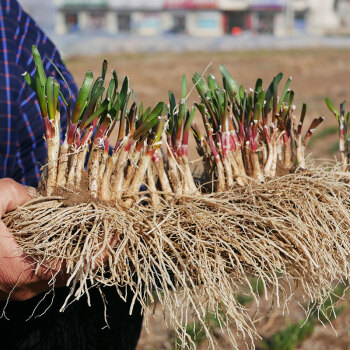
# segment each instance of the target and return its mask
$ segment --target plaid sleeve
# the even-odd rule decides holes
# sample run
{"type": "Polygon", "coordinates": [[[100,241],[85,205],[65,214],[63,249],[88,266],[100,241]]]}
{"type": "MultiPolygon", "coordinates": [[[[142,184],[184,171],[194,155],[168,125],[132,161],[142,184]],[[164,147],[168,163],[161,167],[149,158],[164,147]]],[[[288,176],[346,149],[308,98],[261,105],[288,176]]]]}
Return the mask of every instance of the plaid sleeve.
{"type": "MultiPolygon", "coordinates": [[[[44,130],[38,102],[33,91],[24,81],[21,74],[27,71],[33,75],[35,70],[35,66],[31,54],[31,45],[36,44],[41,54],[47,75],[54,75],[61,85],[61,89],[67,99],[69,93],[48,58],[50,58],[61,71],[69,85],[73,98],[76,96],[77,88],[72,77],[64,65],[54,45],[38,27],[32,18],[26,14],[15,0],[0,0],[0,17],[1,39],[2,45],[0,55],[0,177],[10,177],[26,185],[36,186],[40,176],[40,167],[45,163],[46,153],[46,146],[44,138],[44,130]]],[[[61,100],[61,119],[64,130],[66,123],[66,111],[61,100]]]]}

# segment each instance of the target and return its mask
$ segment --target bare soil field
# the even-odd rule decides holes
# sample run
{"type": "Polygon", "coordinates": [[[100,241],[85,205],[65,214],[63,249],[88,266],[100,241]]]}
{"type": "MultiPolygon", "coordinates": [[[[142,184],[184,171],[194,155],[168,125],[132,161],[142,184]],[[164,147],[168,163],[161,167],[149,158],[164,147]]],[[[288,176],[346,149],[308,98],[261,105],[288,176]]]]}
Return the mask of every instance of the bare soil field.
{"type": "MultiPolygon", "coordinates": [[[[80,84],[87,69],[98,71],[104,57],[108,60],[110,69],[114,68],[120,77],[128,75],[138,100],[147,105],[154,105],[160,101],[167,101],[168,90],[172,89],[178,98],[180,91],[182,74],[186,74],[191,87],[191,79],[194,72],[203,73],[210,63],[207,73],[212,73],[220,80],[219,64],[224,64],[239,83],[247,87],[254,87],[257,77],[262,78],[266,86],[278,72],[283,72],[285,79],[289,76],[293,77],[292,87],[295,92],[296,116],[300,114],[302,103],[306,102],[308,106],[308,114],[309,119],[323,115],[327,117],[321,130],[337,123],[328,110],[323,100],[327,96],[337,105],[345,99],[350,102],[350,66],[349,62],[350,50],[330,49],[314,49],[312,50],[252,51],[210,53],[204,52],[193,53],[119,54],[109,54],[105,56],[89,57],[74,57],[65,62],[76,80],[80,84]]],[[[350,349],[350,313],[346,308],[333,323],[333,328],[329,325],[324,326],[318,325],[313,335],[298,349],[309,350],[321,350],[325,349],[340,350],[350,349]]],[[[150,321],[148,333],[144,330],[137,350],[169,350],[173,348],[170,342],[171,332],[166,328],[161,314],[157,312],[158,317],[150,321]]],[[[296,302],[291,305],[288,313],[282,317],[281,311],[271,311],[268,303],[261,308],[266,309],[266,316],[256,325],[264,336],[269,336],[278,329],[282,328],[289,322],[295,322],[303,318],[303,314],[296,302]]],[[[336,136],[329,136],[314,143],[311,150],[315,157],[325,158],[334,157],[326,152],[332,143],[336,140],[336,136]]],[[[189,99],[190,103],[199,99],[194,90],[189,99]]],[[[231,349],[223,340],[219,348],[223,350],[231,349]]],[[[202,345],[200,349],[207,349],[206,345],[202,345]]]]}

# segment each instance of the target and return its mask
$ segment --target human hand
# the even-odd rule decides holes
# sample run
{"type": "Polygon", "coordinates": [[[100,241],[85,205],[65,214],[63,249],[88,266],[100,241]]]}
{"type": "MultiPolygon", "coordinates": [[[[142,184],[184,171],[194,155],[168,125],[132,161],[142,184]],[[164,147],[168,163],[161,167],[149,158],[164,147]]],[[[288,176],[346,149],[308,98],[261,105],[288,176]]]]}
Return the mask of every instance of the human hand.
{"type": "Polygon", "coordinates": [[[17,244],[12,234],[10,233],[1,219],[5,213],[15,209],[32,198],[27,188],[10,179],[0,179],[0,300],[5,300],[9,298],[11,300],[22,301],[27,300],[51,288],[49,282],[55,274],[56,276],[55,286],[64,286],[67,278],[60,272],[40,267],[36,273],[34,273],[35,263],[32,259],[25,255],[22,250],[17,244]]]}

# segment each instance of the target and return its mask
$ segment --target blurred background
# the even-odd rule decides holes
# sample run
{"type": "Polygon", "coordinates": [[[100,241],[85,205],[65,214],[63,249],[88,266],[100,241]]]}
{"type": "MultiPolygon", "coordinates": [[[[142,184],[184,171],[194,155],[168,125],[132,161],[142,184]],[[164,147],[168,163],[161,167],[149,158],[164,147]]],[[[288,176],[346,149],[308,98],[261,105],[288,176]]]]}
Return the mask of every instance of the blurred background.
{"type": "MultiPolygon", "coordinates": [[[[257,77],[262,78],[266,87],[277,73],[284,72],[284,81],[290,76],[294,77],[291,88],[295,91],[296,117],[300,114],[302,103],[307,102],[309,119],[323,115],[327,118],[314,137],[310,149],[314,158],[335,158],[337,148],[337,124],[323,101],[327,95],[337,107],[344,100],[350,101],[350,0],[54,0],[18,0],[24,8],[46,32],[59,49],[76,81],[80,84],[87,70],[91,69],[96,75],[100,73],[102,60],[107,57],[110,69],[114,68],[121,77],[128,75],[139,101],[151,106],[160,101],[166,101],[170,88],[179,99],[182,73],[186,75],[190,86],[194,72],[212,74],[220,78],[219,65],[224,64],[235,78],[248,89],[254,87],[257,77]]],[[[315,323],[303,341],[287,344],[263,347],[257,342],[261,349],[280,350],[305,349],[316,350],[350,350],[350,314],[346,302],[333,325],[338,335],[330,327],[315,323]]],[[[262,301],[262,307],[267,313],[257,324],[258,330],[266,339],[271,339],[279,329],[289,339],[299,339],[299,331],[304,315],[297,301],[290,307],[289,313],[282,315],[282,310],[272,311],[269,303],[262,301]]],[[[174,350],[174,334],[167,329],[160,312],[158,318],[152,319],[149,325],[150,333],[143,331],[138,350],[174,350]]],[[[217,329],[219,349],[226,350],[232,349],[217,329]]],[[[207,349],[206,340],[197,335],[199,350],[207,349]]],[[[189,98],[190,103],[199,99],[194,91],[189,98]]]]}
{"type": "Polygon", "coordinates": [[[53,0],[20,0],[24,7],[53,38],[63,54],[67,56],[79,53],[90,54],[98,52],[125,52],[144,51],[225,50],[275,46],[292,47],[315,45],[350,46],[347,36],[350,32],[350,1],[346,0],[53,0]]]}

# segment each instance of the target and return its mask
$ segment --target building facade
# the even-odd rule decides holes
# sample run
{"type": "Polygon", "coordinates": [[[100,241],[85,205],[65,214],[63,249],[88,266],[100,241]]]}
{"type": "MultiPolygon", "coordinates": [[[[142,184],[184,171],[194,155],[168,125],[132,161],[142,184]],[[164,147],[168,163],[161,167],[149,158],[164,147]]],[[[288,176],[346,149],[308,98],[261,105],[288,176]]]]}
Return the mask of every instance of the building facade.
{"type": "Polygon", "coordinates": [[[100,31],[112,33],[134,33],[142,35],[156,35],[170,33],[185,34],[199,36],[239,35],[246,31],[257,33],[273,34],[278,36],[295,35],[302,33],[317,34],[331,33],[350,28],[350,0],[344,0],[55,0],[57,12],[56,29],[57,33],[100,31]]]}

